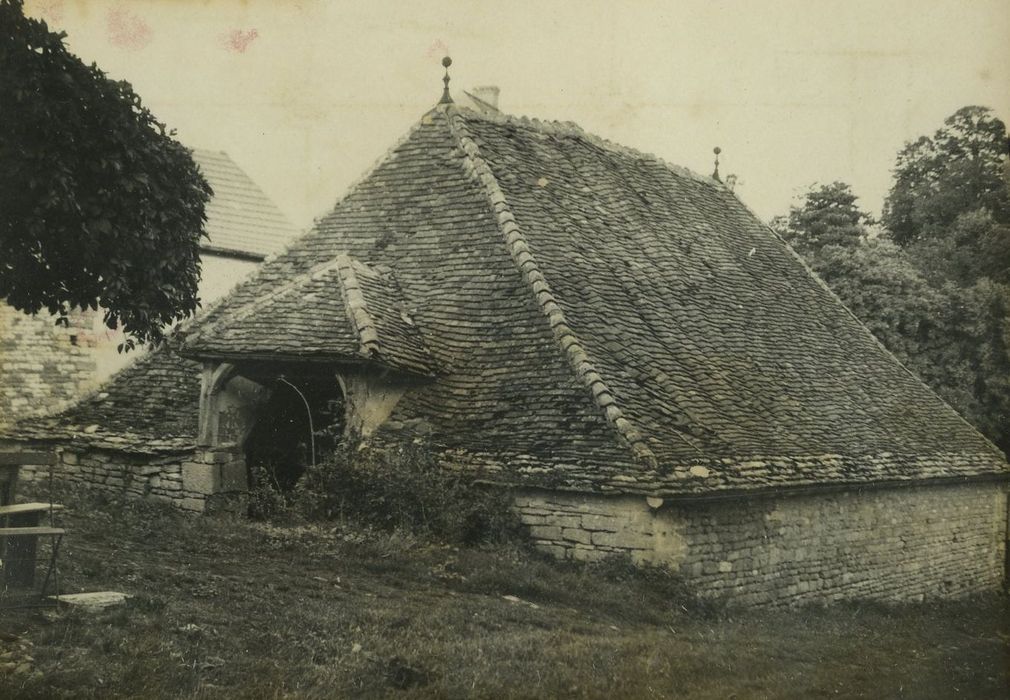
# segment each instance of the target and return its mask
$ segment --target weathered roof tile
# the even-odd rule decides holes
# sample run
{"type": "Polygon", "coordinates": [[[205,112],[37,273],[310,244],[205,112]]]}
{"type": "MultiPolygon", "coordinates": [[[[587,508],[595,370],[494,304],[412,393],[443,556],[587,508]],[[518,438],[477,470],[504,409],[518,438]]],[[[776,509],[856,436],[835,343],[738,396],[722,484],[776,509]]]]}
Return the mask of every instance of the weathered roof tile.
{"type": "Polygon", "coordinates": [[[720,184],[641,153],[602,141],[572,126],[480,114],[450,106],[433,110],[313,229],[200,320],[191,346],[205,352],[235,344],[245,352],[264,342],[297,358],[321,348],[360,353],[366,327],[368,353],[393,367],[437,367],[433,380],[408,390],[375,438],[388,440],[422,429],[452,463],[482,468],[492,480],[628,493],[693,494],[766,488],[1006,474],[1007,465],[997,450],[895,360],[780,240],[720,184]],[[352,273],[367,319],[347,314],[340,266],[352,273]]]}

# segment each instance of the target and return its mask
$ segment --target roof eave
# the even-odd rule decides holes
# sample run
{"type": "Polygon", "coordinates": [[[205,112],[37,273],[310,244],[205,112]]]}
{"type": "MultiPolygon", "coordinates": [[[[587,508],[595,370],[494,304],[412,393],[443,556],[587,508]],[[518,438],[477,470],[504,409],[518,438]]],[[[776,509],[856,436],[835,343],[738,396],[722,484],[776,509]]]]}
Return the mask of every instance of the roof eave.
{"type": "Polygon", "coordinates": [[[185,348],[178,353],[183,357],[198,361],[210,361],[229,362],[234,364],[287,365],[307,365],[316,366],[327,365],[339,368],[350,368],[354,369],[371,368],[386,372],[392,372],[419,379],[434,379],[438,374],[433,370],[426,371],[392,364],[369,358],[324,352],[311,354],[307,353],[296,354],[279,352],[234,352],[185,348]]]}

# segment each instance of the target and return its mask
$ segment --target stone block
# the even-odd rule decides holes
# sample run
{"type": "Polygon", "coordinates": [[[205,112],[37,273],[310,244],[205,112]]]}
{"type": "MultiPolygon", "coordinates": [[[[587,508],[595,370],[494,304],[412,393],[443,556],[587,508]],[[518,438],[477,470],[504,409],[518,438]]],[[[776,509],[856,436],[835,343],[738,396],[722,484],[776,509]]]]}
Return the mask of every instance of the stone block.
{"type": "Polygon", "coordinates": [[[557,526],[543,525],[535,525],[530,527],[530,534],[532,538],[543,540],[557,540],[561,539],[561,528],[557,526]]]}
{"type": "Polygon", "coordinates": [[[67,465],[78,465],[78,454],[74,452],[67,451],[62,454],[62,462],[67,465]]]}
{"type": "Polygon", "coordinates": [[[651,549],[654,545],[654,540],[652,537],[628,530],[616,532],[609,532],[601,531],[593,532],[591,538],[592,544],[596,545],[612,547],[620,549],[651,549]]]}
{"type": "Polygon", "coordinates": [[[570,528],[563,528],[561,531],[561,537],[565,540],[585,544],[591,544],[591,534],[585,530],[570,528]]]}
{"type": "Polygon", "coordinates": [[[183,488],[188,491],[203,494],[211,494],[217,491],[218,482],[216,465],[193,462],[187,462],[182,464],[183,480],[183,488]]]}
{"type": "Polygon", "coordinates": [[[578,561],[593,562],[600,562],[609,554],[589,548],[576,547],[568,551],[571,558],[578,561]]]}
{"type": "Polygon", "coordinates": [[[185,510],[202,513],[206,507],[206,503],[205,499],[199,498],[183,498],[179,503],[179,507],[185,510]]]}
{"type": "Polygon", "coordinates": [[[617,517],[600,515],[583,515],[581,519],[582,527],[587,530],[608,532],[615,533],[622,529],[627,524],[617,517]]]}
{"type": "Polygon", "coordinates": [[[248,491],[248,485],[247,470],[244,460],[236,460],[220,466],[220,474],[219,491],[225,492],[238,491],[248,491]]]}
{"type": "Polygon", "coordinates": [[[202,462],[209,464],[218,464],[228,462],[234,460],[233,452],[225,450],[219,451],[208,450],[203,452],[200,456],[202,462]]]}
{"type": "Polygon", "coordinates": [[[536,549],[555,557],[555,558],[562,559],[566,558],[567,549],[558,545],[546,543],[536,543],[535,545],[536,549]]]}

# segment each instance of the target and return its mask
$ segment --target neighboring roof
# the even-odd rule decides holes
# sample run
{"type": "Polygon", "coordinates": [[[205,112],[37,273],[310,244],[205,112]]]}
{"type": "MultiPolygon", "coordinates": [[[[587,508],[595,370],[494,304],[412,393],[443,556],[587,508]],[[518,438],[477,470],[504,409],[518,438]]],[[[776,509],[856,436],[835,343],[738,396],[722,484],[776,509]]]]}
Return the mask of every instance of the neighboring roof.
{"type": "Polygon", "coordinates": [[[116,374],[98,391],[86,397],[72,407],[56,415],[30,418],[21,421],[7,431],[7,436],[23,439],[56,439],[79,440],[98,447],[153,453],[183,450],[195,446],[198,422],[201,375],[199,363],[181,358],[165,344],[143,356],[116,374]]]}
{"type": "Polygon", "coordinates": [[[563,488],[678,495],[800,486],[1006,475],[1008,468],[1000,452],[897,362],[778,238],[719,183],[584,133],[576,126],[477,113],[449,105],[434,109],[314,228],[195,322],[188,353],[279,348],[289,357],[373,349],[388,364],[418,362],[415,352],[427,351],[437,372],[430,381],[410,388],[374,438],[380,441],[425,432],[451,463],[481,469],[493,480],[563,488]],[[363,300],[354,301],[341,270],[351,266],[363,300]],[[292,304],[307,294],[317,295],[312,304],[292,304]],[[337,286],[345,303],[338,311],[337,286]]]}
{"type": "Polygon", "coordinates": [[[370,363],[416,374],[428,375],[434,372],[434,363],[408,313],[406,304],[391,275],[384,275],[345,255],[340,255],[332,261],[318,265],[236,308],[227,315],[214,315],[208,323],[198,324],[187,337],[185,355],[200,358],[216,358],[237,361],[321,361],[341,363],[370,363]]]}
{"type": "Polygon", "coordinates": [[[193,158],[215,193],[206,207],[207,220],[206,229],[209,239],[202,242],[202,247],[208,250],[251,256],[261,259],[278,251],[298,234],[297,230],[259,187],[225,152],[194,149],[193,158]]]}

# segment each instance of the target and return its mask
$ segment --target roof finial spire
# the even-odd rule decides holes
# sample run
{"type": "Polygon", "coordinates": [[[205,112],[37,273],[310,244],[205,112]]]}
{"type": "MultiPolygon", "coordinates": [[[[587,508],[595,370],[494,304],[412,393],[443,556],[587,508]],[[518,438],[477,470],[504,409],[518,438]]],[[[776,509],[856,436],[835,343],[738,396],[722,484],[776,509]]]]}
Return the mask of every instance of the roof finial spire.
{"type": "Polygon", "coordinates": [[[452,65],[452,60],[449,56],[445,56],[442,60],[442,64],[445,69],[445,74],[443,78],[444,87],[442,96],[438,104],[449,104],[453,102],[449,92],[449,85],[450,79],[448,69],[452,65]]]}
{"type": "Polygon", "coordinates": [[[721,178],[719,174],[719,156],[721,153],[721,148],[717,146],[712,150],[715,155],[715,162],[714,171],[712,175],[712,178],[717,181],[721,182],[721,178]]]}

